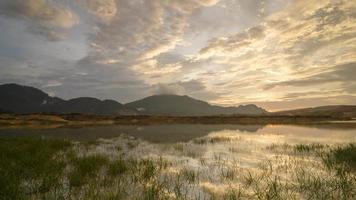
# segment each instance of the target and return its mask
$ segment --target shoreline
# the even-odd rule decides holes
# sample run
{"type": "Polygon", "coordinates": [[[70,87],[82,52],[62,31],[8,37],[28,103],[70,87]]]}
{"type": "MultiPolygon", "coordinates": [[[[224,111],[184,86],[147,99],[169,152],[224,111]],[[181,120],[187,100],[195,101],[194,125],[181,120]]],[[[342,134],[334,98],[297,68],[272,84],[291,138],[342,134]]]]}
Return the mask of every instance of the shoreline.
{"type": "Polygon", "coordinates": [[[72,114],[0,114],[0,128],[23,127],[36,128],[40,127],[47,128],[54,128],[76,126],[87,126],[110,125],[146,125],[193,124],[208,124],[245,125],[249,125],[253,124],[258,125],[285,125],[322,124],[347,123],[354,121],[352,118],[345,118],[326,116],[281,116],[275,115],[253,116],[149,116],[145,115],[129,116],[116,116],[94,115],[72,114]]]}

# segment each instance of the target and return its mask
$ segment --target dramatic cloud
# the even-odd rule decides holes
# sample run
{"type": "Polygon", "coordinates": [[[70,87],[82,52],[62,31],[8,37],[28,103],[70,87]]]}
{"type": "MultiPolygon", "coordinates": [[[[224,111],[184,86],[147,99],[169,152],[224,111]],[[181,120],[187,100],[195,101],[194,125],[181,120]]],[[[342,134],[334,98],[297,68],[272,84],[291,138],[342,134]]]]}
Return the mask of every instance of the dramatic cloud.
{"type": "Polygon", "coordinates": [[[16,82],[40,87],[49,93],[69,98],[79,96],[93,96],[103,98],[113,98],[123,102],[128,102],[151,94],[175,94],[188,95],[205,100],[215,104],[234,105],[245,103],[255,103],[272,110],[326,104],[349,103],[356,95],[356,84],[354,79],[356,58],[356,6],[354,2],[346,0],[312,0],[308,1],[288,0],[76,0],[72,1],[62,0],[0,0],[0,24],[2,31],[0,38],[0,83],[16,82]]]}
{"type": "Polygon", "coordinates": [[[55,30],[62,29],[67,29],[71,28],[79,23],[79,20],[76,14],[72,12],[69,8],[62,4],[52,2],[45,0],[13,0],[9,1],[5,0],[0,0],[0,15],[3,15],[20,19],[29,20],[31,24],[29,30],[37,34],[46,35],[52,40],[56,40],[62,38],[55,30]]]}
{"type": "Polygon", "coordinates": [[[215,101],[229,104],[242,99],[246,101],[263,101],[269,98],[282,100],[285,95],[286,91],[292,91],[296,94],[302,94],[296,98],[304,97],[302,91],[318,91],[326,89],[331,90],[341,90],[341,94],[348,95],[354,95],[356,91],[346,85],[355,85],[351,74],[355,74],[355,58],[356,46],[355,5],[348,1],[326,1],[294,1],[284,10],[268,16],[260,25],[231,36],[213,39],[208,46],[203,48],[195,59],[199,61],[206,60],[225,69],[229,74],[222,75],[225,82],[219,84],[215,87],[221,90],[234,87],[239,89],[236,95],[230,93],[221,97],[221,101],[215,101]]]}

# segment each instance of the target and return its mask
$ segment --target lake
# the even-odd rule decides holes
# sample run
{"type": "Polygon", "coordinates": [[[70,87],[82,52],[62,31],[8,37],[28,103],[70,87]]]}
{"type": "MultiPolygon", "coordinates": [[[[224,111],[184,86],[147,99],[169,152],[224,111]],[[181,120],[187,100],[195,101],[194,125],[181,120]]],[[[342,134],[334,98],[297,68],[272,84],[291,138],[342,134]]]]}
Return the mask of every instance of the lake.
{"type": "Polygon", "coordinates": [[[356,142],[356,121],[351,122],[338,122],[325,124],[299,125],[205,125],[187,124],[165,125],[133,126],[114,125],[104,126],[70,127],[43,129],[5,129],[7,128],[0,129],[0,136],[40,136],[46,138],[50,138],[65,139],[81,141],[95,140],[101,138],[107,139],[116,137],[124,134],[150,142],[157,143],[164,143],[187,142],[196,138],[207,136],[210,134],[224,134],[226,133],[239,135],[269,137],[281,140],[288,143],[307,142],[320,142],[324,143],[349,142],[356,142]]]}

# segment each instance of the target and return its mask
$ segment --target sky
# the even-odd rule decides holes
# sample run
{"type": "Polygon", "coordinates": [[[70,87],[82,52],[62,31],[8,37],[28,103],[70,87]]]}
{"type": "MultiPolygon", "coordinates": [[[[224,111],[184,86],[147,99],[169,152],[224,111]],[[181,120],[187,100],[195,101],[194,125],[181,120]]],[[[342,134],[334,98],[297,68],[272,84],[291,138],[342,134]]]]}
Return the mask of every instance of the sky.
{"type": "Polygon", "coordinates": [[[253,103],[270,111],[338,104],[356,104],[356,0],[159,0],[0,0],[0,83],[15,83],[33,86],[43,90],[51,95],[67,99],[82,96],[89,96],[104,99],[112,99],[125,103],[155,94],[171,94],[188,95],[217,105],[230,106],[253,103]]]}

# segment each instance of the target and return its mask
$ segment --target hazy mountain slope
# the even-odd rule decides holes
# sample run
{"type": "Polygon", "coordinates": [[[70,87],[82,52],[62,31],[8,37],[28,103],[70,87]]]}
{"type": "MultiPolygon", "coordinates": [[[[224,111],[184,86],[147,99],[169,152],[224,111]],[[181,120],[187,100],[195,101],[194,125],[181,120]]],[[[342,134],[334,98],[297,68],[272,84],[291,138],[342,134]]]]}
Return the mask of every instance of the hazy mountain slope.
{"type": "Polygon", "coordinates": [[[123,105],[113,100],[106,100],[102,101],[98,99],[89,97],[82,97],[73,99],[66,101],[62,99],[55,97],[51,97],[47,94],[40,90],[32,87],[18,85],[16,84],[7,84],[3,85],[0,85],[0,109],[7,112],[22,113],[50,113],[48,112],[57,113],[72,113],[95,114],[128,114],[132,115],[137,114],[136,110],[127,108],[123,105]]]}
{"type": "MultiPolygon", "coordinates": [[[[269,113],[253,104],[234,107],[224,107],[211,105],[206,102],[192,98],[188,96],[170,95],[158,95],[152,96],[123,105],[113,100],[101,100],[89,97],[82,97],[68,100],[68,101],[55,97],[50,96],[44,92],[34,87],[23,86],[16,84],[5,84],[0,86],[0,112],[27,113],[72,113],[95,114],[126,115],[146,114],[151,115],[189,116],[216,115],[261,115],[269,113]]],[[[322,116],[345,117],[351,117],[356,118],[356,106],[348,105],[338,105],[334,106],[326,106],[293,110],[283,111],[268,114],[272,115],[303,115],[322,116]]]]}
{"type": "Polygon", "coordinates": [[[2,110],[11,111],[17,113],[25,113],[42,112],[51,111],[52,107],[54,107],[58,105],[62,105],[65,101],[59,98],[51,97],[47,94],[40,90],[33,87],[23,86],[15,84],[5,84],[0,86],[0,107],[2,110]]]}
{"type": "Polygon", "coordinates": [[[167,95],[155,95],[136,101],[126,104],[126,106],[137,109],[143,113],[147,114],[170,115],[206,115],[215,111],[214,107],[211,106],[206,102],[194,99],[187,96],[167,95]]]}
{"type": "Polygon", "coordinates": [[[84,113],[91,114],[89,113],[102,114],[115,114],[115,110],[116,111],[120,110],[123,106],[123,105],[115,101],[110,100],[104,101],[99,100],[99,99],[88,97],[81,97],[79,98],[71,99],[66,102],[65,105],[65,112],[84,113]]]}
{"type": "Polygon", "coordinates": [[[168,95],[158,95],[152,96],[130,103],[123,105],[113,100],[103,100],[105,101],[90,97],[83,97],[71,99],[67,101],[56,97],[52,97],[40,90],[32,87],[18,85],[16,84],[7,84],[3,85],[0,85],[0,112],[9,111],[16,113],[72,113],[95,114],[126,115],[144,114],[153,115],[188,116],[219,115],[230,115],[234,114],[249,115],[259,115],[267,113],[265,110],[254,105],[248,105],[236,107],[224,107],[211,105],[206,102],[192,98],[188,96],[168,95]],[[137,110],[141,111],[138,114],[137,110]]]}
{"type": "Polygon", "coordinates": [[[159,115],[170,115],[185,116],[189,115],[193,116],[202,115],[210,115],[233,114],[255,114],[257,115],[266,113],[266,111],[254,105],[241,106],[237,107],[227,107],[215,106],[211,105],[206,102],[192,98],[188,96],[170,95],[155,95],[143,99],[126,104],[126,106],[137,109],[141,112],[146,114],[159,115]]]}
{"type": "Polygon", "coordinates": [[[264,109],[253,104],[249,104],[247,105],[241,105],[237,107],[227,107],[232,110],[239,114],[254,115],[261,115],[269,113],[264,109]]]}

